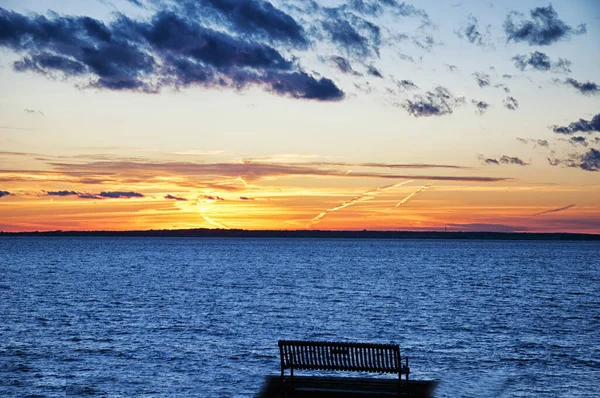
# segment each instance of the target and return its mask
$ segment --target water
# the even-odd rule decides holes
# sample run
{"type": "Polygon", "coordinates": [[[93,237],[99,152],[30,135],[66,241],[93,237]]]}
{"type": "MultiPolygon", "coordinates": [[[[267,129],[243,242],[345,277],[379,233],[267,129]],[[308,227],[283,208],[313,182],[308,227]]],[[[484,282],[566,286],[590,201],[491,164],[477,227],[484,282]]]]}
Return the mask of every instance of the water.
{"type": "Polygon", "coordinates": [[[413,379],[439,379],[438,397],[485,396],[593,397],[600,391],[600,242],[449,241],[264,239],[96,238],[29,238],[0,238],[0,397],[251,397],[260,389],[265,375],[279,373],[277,339],[343,340],[399,343],[404,354],[409,355],[413,379]]]}

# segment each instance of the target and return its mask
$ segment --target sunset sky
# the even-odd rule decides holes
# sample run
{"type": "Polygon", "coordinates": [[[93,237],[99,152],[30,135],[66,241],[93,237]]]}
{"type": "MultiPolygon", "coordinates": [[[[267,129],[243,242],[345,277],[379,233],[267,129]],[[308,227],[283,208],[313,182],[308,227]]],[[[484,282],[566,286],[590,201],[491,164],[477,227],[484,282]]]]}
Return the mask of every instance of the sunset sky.
{"type": "Polygon", "coordinates": [[[176,229],[185,228],[416,230],[559,232],[600,233],[600,3],[596,0],[512,1],[280,0],[0,0],[0,231],[176,229]]]}

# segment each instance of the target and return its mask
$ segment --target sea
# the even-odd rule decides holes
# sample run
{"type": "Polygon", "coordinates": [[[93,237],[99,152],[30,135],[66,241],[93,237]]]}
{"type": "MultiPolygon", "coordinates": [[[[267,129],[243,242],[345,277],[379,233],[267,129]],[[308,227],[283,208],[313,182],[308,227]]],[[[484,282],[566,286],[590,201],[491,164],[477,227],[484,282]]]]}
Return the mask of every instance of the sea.
{"type": "Polygon", "coordinates": [[[279,375],[278,339],[398,343],[402,354],[409,357],[412,379],[438,381],[437,397],[600,397],[600,242],[547,241],[326,239],[21,237],[1,237],[0,242],[0,397],[255,397],[267,375],[279,375]]]}

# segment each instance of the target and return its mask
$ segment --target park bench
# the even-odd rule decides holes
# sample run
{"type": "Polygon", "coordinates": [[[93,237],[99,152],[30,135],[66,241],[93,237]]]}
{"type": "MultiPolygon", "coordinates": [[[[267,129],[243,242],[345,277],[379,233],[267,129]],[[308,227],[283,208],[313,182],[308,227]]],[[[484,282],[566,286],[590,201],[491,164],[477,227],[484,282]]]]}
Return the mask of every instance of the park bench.
{"type": "Polygon", "coordinates": [[[402,375],[405,375],[405,384],[408,389],[409,374],[408,357],[403,358],[406,364],[402,364],[399,345],[395,344],[376,344],[364,343],[330,342],[298,341],[282,340],[278,342],[280,351],[281,365],[281,380],[282,384],[289,382],[290,387],[293,388],[293,382],[294,370],[313,370],[382,373],[398,374],[398,389],[402,383],[402,375]],[[290,373],[289,378],[285,379],[285,369],[289,369],[290,373]]]}

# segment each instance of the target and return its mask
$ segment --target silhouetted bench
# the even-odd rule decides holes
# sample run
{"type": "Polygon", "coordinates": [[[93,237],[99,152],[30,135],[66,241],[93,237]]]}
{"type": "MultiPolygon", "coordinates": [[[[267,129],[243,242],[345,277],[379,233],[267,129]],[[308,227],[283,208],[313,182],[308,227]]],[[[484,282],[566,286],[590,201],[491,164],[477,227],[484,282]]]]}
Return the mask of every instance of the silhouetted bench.
{"type": "Polygon", "coordinates": [[[398,374],[398,384],[400,388],[403,373],[405,377],[406,387],[408,387],[409,376],[408,357],[404,358],[406,364],[402,364],[399,345],[395,344],[380,344],[336,342],[290,341],[283,340],[278,342],[281,361],[281,377],[282,385],[285,381],[285,369],[290,369],[289,384],[293,389],[293,382],[294,370],[313,370],[359,372],[380,373],[389,373],[398,374]]]}

